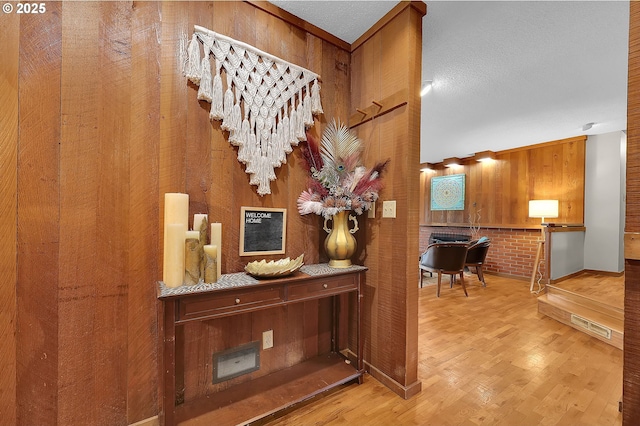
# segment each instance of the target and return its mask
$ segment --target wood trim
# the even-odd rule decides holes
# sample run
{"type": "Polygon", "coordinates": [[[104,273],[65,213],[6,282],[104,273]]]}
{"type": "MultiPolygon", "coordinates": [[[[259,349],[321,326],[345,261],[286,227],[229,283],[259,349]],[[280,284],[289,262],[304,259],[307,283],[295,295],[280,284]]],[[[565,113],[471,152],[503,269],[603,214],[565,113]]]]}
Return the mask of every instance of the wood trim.
{"type": "Polygon", "coordinates": [[[422,382],[419,380],[406,386],[403,385],[396,381],[374,366],[365,361],[365,370],[373,377],[398,395],[405,399],[409,399],[420,392],[422,389],[422,382]]]}
{"type": "Polygon", "coordinates": [[[257,8],[290,24],[306,32],[332,44],[341,49],[347,51],[351,51],[351,45],[345,41],[310,23],[282,9],[271,3],[264,1],[245,0],[245,2],[250,4],[257,8]]]}
{"type": "Polygon", "coordinates": [[[640,260],[640,232],[625,232],[624,237],[624,251],[625,259],[640,260]]]}
{"type": "MultiPolygon", "coordinates": [[[[507,224],[503,225],[495,224],[480,224],[480,229],[500,229],[523,230],[539,230],[541,229],[540,225],[530,225],[532,226],[513,224],[507,224]]],[[[429,224],[425,223],[421,223],[420,226],[423,227],[441,227],[464,228],[469,228],[469,223],[435,223],[429,224]]]]}
{"type": "Polygon", "coordinates": [[[159,416],[154,416],[131,424],[128,426],[159,426],[160,424],[159,416]]]}
{"type": "Polygon", "coordinates": [[[565,276],[555,279],[550,279],[548,284],[556,284],[563,281],[574,278],[586,272],[586,270],[581,270],[565,276]]]}
{"type": "MultiPolygon", "coordinates": [[[[639,167],[640,163],[640,2],[631,1],[630,5],[629,28],[628,85],[627,110],[627,156],[625,242],[628,234],[640,232],[640,190],[640,171],[639,167]]],[[[622,424],[626,426],[635,424],[640,415],[640,312],[638,308],[640,304],[640,261],[628,258],[625,261],[625,307],[623,367],[623,401],[622,424]]],[[[638,252],[635,246],[629,249],[625,243],[625,257],[638,257],[638,252]]]]}
{"type": "Polygon", "coordinates": [[[605,271],[588,269],[584,269],[582,272],[591,274],[604,275],[604,276],[619,277],[625,275],[624,271],[619,272],[605,271]]]}
{"type": "Polygon", "coordinates": [[[353,43],[351,45],[351,53],[357,49],[368,40],[377,32],[391,21],[407,7],[411,7],[418,11],[422,16],[427,15],[427,5],[422,1],[412,1],[402,0],[391,10],[377,22],[353,43]]]}
{"type": "Polygon", "coordinates": [[[587,140],[587,136],[577,136],[568,138],[540,143],[501,151],[496,151],[496,156],[504,154],[515,153],[515,152],[526,151],[532,149],[544,148],[556,145],[575,142],[583,142],[587,140]]]}
{"type": "Polygon", "coordinates": [[[586,227],[584,226],[567,226],[569,227],[555,226],[556,227],[547,226],[546,229],[547,229],[549,233],[570,232],[582,232],[586,231],[586,227]]]}

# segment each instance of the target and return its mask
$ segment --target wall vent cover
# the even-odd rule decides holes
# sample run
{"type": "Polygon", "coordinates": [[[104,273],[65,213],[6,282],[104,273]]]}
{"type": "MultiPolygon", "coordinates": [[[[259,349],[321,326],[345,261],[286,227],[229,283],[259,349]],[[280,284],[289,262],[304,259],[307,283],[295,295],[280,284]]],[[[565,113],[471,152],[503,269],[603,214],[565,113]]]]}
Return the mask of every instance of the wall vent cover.
{"type": "Polygon", "coordinates": [[[611,329],[602,325],[571,313],[571,323],[579,327],[587,330],[591,332],[607,339],[611,339],[611,329]]]}
{"type": "Polygon", "coordinates": [[[219,383],[260,369],[260,341],[254,341],[246,344],[219,352],[213,354],[213,383],[219,383]]]}

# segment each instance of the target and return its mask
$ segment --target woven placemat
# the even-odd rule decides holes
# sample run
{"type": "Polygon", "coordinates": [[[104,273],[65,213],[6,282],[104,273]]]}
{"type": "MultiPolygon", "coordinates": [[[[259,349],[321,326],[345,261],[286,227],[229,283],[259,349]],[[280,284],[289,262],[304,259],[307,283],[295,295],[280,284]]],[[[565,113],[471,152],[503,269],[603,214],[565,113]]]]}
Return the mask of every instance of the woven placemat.
{"type": "Polygon", "coordinates": [[[176,295],[180,295],[203,292],[214,290],[232,288],[258,284],[260,281],[244,272],[237,272],[239,273],[223,274],[217,282],[213,283],[207,283],[201,282],[195,285],[183,285],[179,287],[173,288],[166,287],[163,282],[159,282],[160,289],[161,291],[159,297],[163,297],[176,295]]]}
{"type": "Polygon", "coordinates": [[[300,270],[302,272],[311,276],[329,275],[333,275],[342,273],[346,272],[366,270],[367,268],[363,266],[357,265],[352,265],[347,268],[334,268],[329,266],[325,263],[326,264],[319,264],[303,265],[300,270]]]}

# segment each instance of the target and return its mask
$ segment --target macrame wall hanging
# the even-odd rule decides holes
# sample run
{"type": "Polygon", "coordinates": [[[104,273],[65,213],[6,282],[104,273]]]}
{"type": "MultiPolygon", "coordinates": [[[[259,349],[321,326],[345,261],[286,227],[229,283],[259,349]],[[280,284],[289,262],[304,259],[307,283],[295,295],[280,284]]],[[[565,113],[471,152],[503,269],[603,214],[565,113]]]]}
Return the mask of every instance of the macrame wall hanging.
{"type": "Polygon", "coordinates": [[[229,142],[238,147],[238,160],[245,164],[251,185],[256,185],[259,196],[270,194],[270,182],[276,178],[274,169],[286,163],[286,155],[301,141],[306,140],[306,129],[314,125],[313,115],[323,113],[320,97],[319,75],[228,37],[196,25],[195,30],[188,47],[188,60],[185,71],[186,77],[199,87],[197,98],[211,103],[210,120],[222,120],[221,128],[229,132],[229,142]]]}

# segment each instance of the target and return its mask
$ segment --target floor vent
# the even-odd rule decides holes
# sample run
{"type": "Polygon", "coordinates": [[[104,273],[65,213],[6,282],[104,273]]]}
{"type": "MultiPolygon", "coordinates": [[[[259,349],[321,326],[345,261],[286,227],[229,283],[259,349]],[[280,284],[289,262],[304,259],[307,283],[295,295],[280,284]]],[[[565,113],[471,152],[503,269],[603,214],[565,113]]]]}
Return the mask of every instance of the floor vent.
{"type": "Polygon", "coordinates": [[[607,339],[611,339],[611,329],[571,313],[571,323],[581,328],[591,331],[591,332],[607,339]]]}

